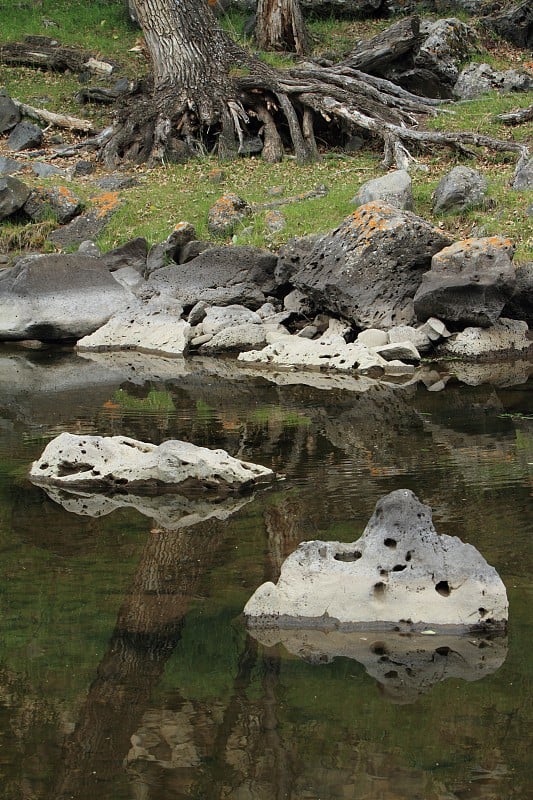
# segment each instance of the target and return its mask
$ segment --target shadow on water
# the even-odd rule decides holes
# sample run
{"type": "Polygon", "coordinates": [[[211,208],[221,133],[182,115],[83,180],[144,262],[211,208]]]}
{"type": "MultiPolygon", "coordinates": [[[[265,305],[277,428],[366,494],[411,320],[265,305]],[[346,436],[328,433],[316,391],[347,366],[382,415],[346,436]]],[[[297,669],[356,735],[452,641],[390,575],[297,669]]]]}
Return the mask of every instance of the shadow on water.
{"type": "Polygon", "coordinates": [[[427,386],[383,384],[347,376],[310,375],[300,384],[290,372],[260,376],[226,361],[149,359],[132,354],[86,359],[50,351],[29,357],[8,350],[0,354],[0,505],[1,589],[0,750],[5,799],[51,800],[204,798],[322,800],[533,798],[529,736],[533,720],[529,701],[533,671],[530,621],[533,434],[530,367],[521,365],[492,384],[482,375],[469,385],[448,374],[428,377],[427,386]],[[260,582],[277,579],[282,561],[302,540],[318,538],[354,541],[361,533],[379,496],[401,487],[412,488],[433,510],[436,529],[473,543],[504,578],[510,598],[509,640],[306,631],[248,634],[240,618],[243,606],[260,582]],[[268,466],[285,475],[284,483],[233,504],[188,504],[177,498],[95,497],[37,490],[26,481],[27,468],[49,439],[61,431],[125,435],[156,442],[173,437],[227,450],[233,455],[268,466]]]}

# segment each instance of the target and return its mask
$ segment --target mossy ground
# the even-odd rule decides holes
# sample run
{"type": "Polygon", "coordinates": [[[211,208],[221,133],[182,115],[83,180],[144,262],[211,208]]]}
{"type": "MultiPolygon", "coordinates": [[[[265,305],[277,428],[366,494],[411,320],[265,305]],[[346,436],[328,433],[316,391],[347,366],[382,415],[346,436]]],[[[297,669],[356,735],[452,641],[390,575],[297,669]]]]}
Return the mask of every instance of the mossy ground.
{"type": "MultiPolygon", "coordinates": [[[[195,226],[199,238],[208,238],[207,210],[224,191],[234,192],[250,203],[270,202],[272,188],[283,187],[283,197],[297,195],[325,183],[328,195],[280,207],[287,224],[281,233],[270,233],[263,212],[256,213],[236,230],[232,241],[275,249],[292,236],[326,232],[337,226],[353,209],[351,200],[362,183],[383,173],[380,144],[370,142],[354,154],[325,149],[319,163],[300,166],[288,155],[281,164],[269,165],[255,156],[220,165],[214,156],[152,169],[135,167],[140,184],[122,192],[124,201],[97,243],[105,250],[142,235],[151,243],[163,240],[178,221],[187,220],[195,226]]],[[[420,166],[412,172],[416,213],[448,230],[455,237],[502,234],[514,240],[517,264],[533,258],[533,217],[528,211],[533,202],[530,192],[509,190],[515,164],[514,156],[479,151],[471,157],[440,149],[415,154],[420,166]],[[490,207],[437,216],[432,213],[431,196],[439,180],[453,165],[465,163],[485,174],[489,184],[490,207]]],[[[19,2],[17,14],[4,14],[0,42],[21,41],[26,34],[51,35],[64,44],[90,50],[95,56],[120,62],[121,73],[132,77],[144,74],[150,68],[140,33],[126,18],[123,0],[89,3],[73,0],[43,0],[41,5],[19,2]]],[[[109,122],[109,107],[90,103],[82,106],[74,99],[81,86],[76,75],[1,66],[0,85],[18,99],[53,111],[88,118],[101,128],[109,122]]],[[[423,122],[429,127],[451,130],[474,130],[501,138],[533,141],[532,124],[513,127],[505,126],[495,118],[497,114],[531,105],[533,92],[502,96],[495,94],[444,108],[435,119],[423,122]]],[[[358,39],[364,38],[387,26],[392,20],[341,21],[330,19],[310,22],[316,55],[340,56],[348,52],[358,39]]],[[[486,61],[496,67],[528,67],[529,54],[485,33],[473,58],[486,61]]],[[[3,222],[0,228],[0,251],[39,246],[52,249],[38,230],[35,235],[26,220],[3,222]]],[[[94,176],[65,183],[88,203],[95,193],[94,176]]],[[[244,18],[234,12],[220,21],[234,35],[244,40],[244,18]]],[[[263,56],[281,68],[293,62],[293,56],[281,54],[263,56]]],[[[28,169],[21,177],[30,185],[37,180],[28,169]]],[[[0,153],[5,154],[5,141],[0,141],[0,153]]],[[[54,161],[64,168],[74,163],[54,161]]],[[[67,142],[74,135],[62,132],[67,142]]],[[[48,182],[53,185],[61,181],[52,177],[48,182]]],[[[47,138],[58,131],[48,130],[47,138]]]]}

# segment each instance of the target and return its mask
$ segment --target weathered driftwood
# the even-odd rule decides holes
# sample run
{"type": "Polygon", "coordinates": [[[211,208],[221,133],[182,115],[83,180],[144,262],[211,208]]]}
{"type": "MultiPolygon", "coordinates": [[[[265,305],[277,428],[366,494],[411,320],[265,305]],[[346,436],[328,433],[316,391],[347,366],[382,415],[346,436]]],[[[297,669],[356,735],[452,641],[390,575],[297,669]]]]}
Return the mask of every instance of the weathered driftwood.
{"type": "Polygon", "coordinates": [[[401,58],[418,46],[421,40],[420,29],[420,20],[418,16],[412,16],[400,20],[372,38],[358,42],[351,52],[340,64],[370,73],[382,70],[401,58]]]}
{"type": "Polygon", "coordinates": [[[99,74],[111,74],[115,67],[113,63],[96,59],[90,53],[75,48],[62,46],[58,41],[49,37],[39,36],[27,36],[23,42],[8,42],[0,47],[0,61],[5,64],[12,65],[19,65],[45,69],[52,71],[64,72],[68,70],[75,72],[87,71],[99,74]]]}
{"type": "Polygon", "coordinates": [[[533,119],[533,104],[529,106],[529,107],[515,111],[497,115],[497,119],[504,123],[513,125],[518,124],[522,124],[533,119]]]}
{"type": "Polygon", "coordinates": [[[92,134],[97,133],[97,130],[90,121],[67,115],[59,114],[41,108],[37,108],[12,98],[13,103],[18,107],[23,115],[31,117],[56,127],[92,134]]]}

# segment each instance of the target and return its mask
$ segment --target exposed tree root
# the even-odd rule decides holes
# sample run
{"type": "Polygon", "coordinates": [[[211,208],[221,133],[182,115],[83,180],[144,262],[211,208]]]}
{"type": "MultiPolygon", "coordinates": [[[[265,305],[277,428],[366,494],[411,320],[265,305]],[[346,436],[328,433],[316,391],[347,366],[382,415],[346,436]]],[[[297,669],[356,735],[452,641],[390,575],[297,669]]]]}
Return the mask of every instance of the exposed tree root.
{"type": "Polygon", "coordinates": [[[416,96],[390,81],[363,72],[353,65],[387,57],[417,39],[418,23],[412,20],[396,26],[402,38],[396,48],[386,36],[380,45],[380,54],[363,49],[337,65],[320,66],[311,63],[284,70],[276,70],[252,56],[228,39],[225,57],[227,69],[219,82],[211,75],[209,84],[175,92],[154,92],[153,97],[135,98],[135,103],[119,109],[112,136],[102,149],[101,156],[108,166],[114,166],[119,160],[160,161],[173,157],[173,143],[181,139],[189,153],[218,151],[221,157],[228,158],[246,150],[245,143],[249,138],[260,135],[264,143],[263,156],[267,161],[279,161],[285,151],[292,151],[299,163],[317,160],[319,153],[316,141],[318,131],[325,146],[338,146],[343,135],[364,131],[383,143],[384,167],[406,168],[414,157],[410,151],[439,147],[451,148],[472,155],[471,146],[498,152],[516,152],[520,164],[530,155],[527,146],[512,140],[503,140],[471,132],[440,132],[421,130],[420,121],[435,114],[445,101],[416,96]]]}

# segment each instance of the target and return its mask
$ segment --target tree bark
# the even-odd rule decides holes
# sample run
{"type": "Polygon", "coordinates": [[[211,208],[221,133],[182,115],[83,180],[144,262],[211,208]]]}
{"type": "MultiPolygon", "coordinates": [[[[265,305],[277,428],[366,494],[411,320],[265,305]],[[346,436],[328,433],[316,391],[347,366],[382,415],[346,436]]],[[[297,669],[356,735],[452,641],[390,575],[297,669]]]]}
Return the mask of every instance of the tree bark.
{"type": "Polygon", "coordinates": [[[153,80],[150,91],[125,100],[116,118],[112,134],[101,150],[101,157],[110,168],[123,160],[162,162],[173,157],[176,141],[181,139],[181,150],[193,154],[217,150],[220,158],[236,157],[246,136],[262,136],[264,144],[263,158],[276,162],[290,149],[300,164],[319,158],[314,127],[319,120],[321,139],[326,145],[337,146],[342,132],[364,130],[384,143],[384,166],[405,167],[412,157],[407,148],[421,149],[437,145],[464,150],[468,145],[500,151],[516,152],[522,160],[529,154],[526,146],[512,141],[506,142],[469,133],[442,134],[422,131],[419,127],[424,116],[435,114],[440,101],[413,95],[390,81],[357,69],[355,64],[376,65],[411,47],[418,34],[417,17],[395,24],[393,35],[381,34],[374,42],[380,51],[374,60],[368,52],[355,52],[345,62],[324,68],[311,63],[282,70],[276,70],[234,42],[219,26],[209,4],[195,0],[135,0],[137,13],[153,63],[153,80]]]}
{"type": "Polygon", "coordinates": [[[309,51],[309,37],[298,0],[257,0],[255,38],[259,48],[265,50],[283,50],[302,55],[309,51]]]}

